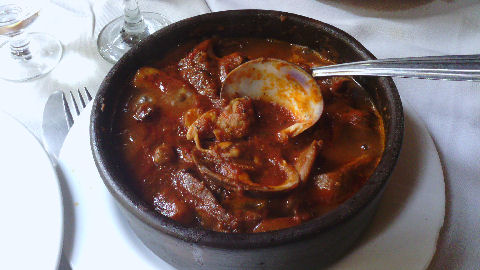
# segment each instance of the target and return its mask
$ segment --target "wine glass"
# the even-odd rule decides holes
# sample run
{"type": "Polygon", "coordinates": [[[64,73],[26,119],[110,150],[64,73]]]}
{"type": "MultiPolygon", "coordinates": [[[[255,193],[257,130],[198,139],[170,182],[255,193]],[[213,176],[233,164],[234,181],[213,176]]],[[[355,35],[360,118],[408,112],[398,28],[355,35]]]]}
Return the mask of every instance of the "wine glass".
{"type": "Polygon", "coordinates": [[[124,15],[117,18],[106,25],[99,34],[97,41],[97,48],[101,56],[110,63],[116,63],[129,49],[154,32],[171,23],[170,21],[160,14],[151,12],[140,12],[137,0],[124,0],[124,15]]]}
{"type": "Polygon", "coordinates": [[[0,34],[9,38],[9,42],[3,42],[0,46],[0,77],[7,80],[16,81],[24,81],[39,77],[49,72],[56,66],[60,59],[62,54],[62,46],[58,40],[46,33],[25,33],[24,29],[32,23],[38,16],[41,6],[38,1],[22,1],[16,0],[9,4],[0,4],[0,34]]]}

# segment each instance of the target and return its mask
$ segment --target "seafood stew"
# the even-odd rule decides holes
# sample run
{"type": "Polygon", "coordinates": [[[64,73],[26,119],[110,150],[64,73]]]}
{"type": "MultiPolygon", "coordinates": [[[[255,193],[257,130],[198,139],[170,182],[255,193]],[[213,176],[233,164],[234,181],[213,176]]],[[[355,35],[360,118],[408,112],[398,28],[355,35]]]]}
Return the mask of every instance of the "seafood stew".
{"type": "Polygon", "coordinates": [[[263,232],[291,227],[324,214],[348,199],[363,186],[376,167],[384,150],[384,130],[382,120],[366,91],[348,77],[316,79],[324,105],[322,116],[312,127],[295,136],[283,136],[281,131],[295,123],[297,118],[279,102],[261,100],[246,96],[228,97],[222,94],[222,85],[230,72],[245,61],[264,57],[281,59],[295,64],[308,72],[312,66],[332,64],[335,60],[326,57],[326,53],[315,51],[305,47],[276,40],[249,38],[222,38],[182,44],[163,59],[141,68],[132,76],[130,84],[126,86],[114,125],[118,149],[132,187],[156,211],[186,226],[198,226],[219,232],[263,232]]]}

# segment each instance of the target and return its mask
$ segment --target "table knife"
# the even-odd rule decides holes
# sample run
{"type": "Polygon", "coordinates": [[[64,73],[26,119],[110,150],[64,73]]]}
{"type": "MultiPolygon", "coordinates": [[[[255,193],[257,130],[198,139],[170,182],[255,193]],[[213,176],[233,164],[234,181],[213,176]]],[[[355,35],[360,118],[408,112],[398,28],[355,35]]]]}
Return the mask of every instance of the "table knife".
{"type": "MultiPolygon", "coordinates": [[[[42,129],[42,134],[44,147],[50,156],[50,157],[60,179],[64,174],[60,173],[60,169],[57,164],[59,153],[68,132],[73,123],[72,116],[68,117],[69,112],[67,109],[67,102],[64,93],[61,91],[56,91],[50,95],[46,103],[43,114],[42,129]]],[[[57,270],[73,270],[63,252],[62,253],[57,270]]],[[[64,201],[65,199],[64,185],[61,184],[62,188],[62,195],[64,201]]],[[[65,219],[70,214],[64,213],[65,219]]]]}
{"type": "Polygon", "coordinates": [[[67,101],[63,92],[61,91],[56,91],[50,95],[46,103],[43,114],[42,132],[44,147],[55,162],[58,158],[59,153],[70,127],[73,123],[69,122],[72,120],[67,117],[66,105],[67,101]]]}

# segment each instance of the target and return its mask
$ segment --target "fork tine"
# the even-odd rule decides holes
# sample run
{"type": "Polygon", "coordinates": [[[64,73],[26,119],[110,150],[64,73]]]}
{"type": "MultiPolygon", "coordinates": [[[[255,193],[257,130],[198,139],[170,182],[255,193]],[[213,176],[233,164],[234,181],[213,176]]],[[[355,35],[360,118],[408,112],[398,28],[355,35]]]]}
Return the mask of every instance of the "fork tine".
{"type": "Polygon", "coordinates": [[[62,95],[64,110],[66,115],[68,128],[70,128],[73,124],[74,123],[70,108],[67,101],[66,96],[62,91],[62,95]]]}
{"type": "MultiPolygon", "coordinates": [[[[92,96],[85,86],[83,95],[81,89],[77,89],[78,98],[74,96],[76,95],[71,91],[70,92],[71,102],[70,106],[73,102],[73,106],[75,109],[76,115],[79,116],[81,111],[85,108],[88,102],[92,100],[92,96]]],[[[72,116],[73,112],[66,99],[65,95],[63,95],[64,102],[64,106],[67,116],[67,121],[70,127],[72,126],[74,121],[72,116]]]]}
{"type": "Polygon", "coordinates": [[[74,96],[71,90],[70,92],[71,98],[73,102],[77,115],[80,115],[80,111],[78,107],[78,105],[74,96]]]}
{"type": "Polygon", "coordinates": [[[92,97],[89,92],[87,88],[85,86],[84,88],[85,92],[87,96],[88,101],[91,101],[92,99],[92,97]]]}
{"type": "Polygon", "coordinates": [[[85,101],[82,95],[80,90],[78,89],[77,88],[79,99],[80,97],[80,101],[83,109],[84,107],[85,109],[86,103],[85,105],[85,101]]]}

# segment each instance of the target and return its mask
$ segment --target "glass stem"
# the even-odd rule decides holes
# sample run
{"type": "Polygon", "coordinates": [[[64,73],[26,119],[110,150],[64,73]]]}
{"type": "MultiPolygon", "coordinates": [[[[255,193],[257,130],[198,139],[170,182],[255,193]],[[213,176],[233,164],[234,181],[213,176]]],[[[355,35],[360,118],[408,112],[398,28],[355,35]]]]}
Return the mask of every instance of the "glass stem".
{"type": "Polygon", "coordinates": [[[12,57],[19,59],[28,60],[29,60],[33,57],[29,48],[30,41],[26,34],[22,29],[15,34],[12,34],[9,42],[10,46],[10,50],[12,57]]]}
{"type": "Polygon", "coordinates": [[[124,24],[122,29],[121,34],[123,41],[130,45],[133,45],[139,42],[142,38],[146,36],[146,26],[142,16],[139,9],[137,0],[125,0],[124,15],[124,24]]]}

